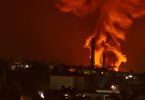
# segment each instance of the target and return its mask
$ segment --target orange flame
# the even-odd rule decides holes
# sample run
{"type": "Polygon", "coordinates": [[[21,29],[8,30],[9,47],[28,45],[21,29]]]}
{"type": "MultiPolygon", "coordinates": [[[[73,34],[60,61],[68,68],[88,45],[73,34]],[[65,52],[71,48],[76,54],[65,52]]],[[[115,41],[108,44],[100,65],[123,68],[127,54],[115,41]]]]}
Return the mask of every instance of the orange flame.
{"type": "MultiPolygon", "coordinates": [[[[110,62],[109,63],[110,65],[108,66],[114,66],[113,70],[114,69],[116,71],[120,70],[118,69],[121,63],[124,62],[124,64],[127,60],[126,56],[122,54],[119,48],[120,44],[118,47],[114,45],[113,46],[114,40],[112,44],[111,42],[106,42],[105,44],[105,42],[107,38],[105,35],[101,34],[99,38],[96,42],[95,58],[95,65],[98,67],[102,67],[102,61],[103,57],[102,59],[104,53],[110,52],[114,54],[115,61],[114,63],[112,59],[112,63],[110,59],[110,62]]],[[[86,43],[84,47],[90,48],[90,46],[91,40],[93,36],[90,36],[86,41],[86,43]]],[[[107,59],[109,59],[111,58],[107,57],[107,59]]]]}
{"type": "Polygon", "coordinates": [[[57,1],[56,5],[61,11],[67,12],[71,12],[77,15],[78,16],[83,16],[94,13],[98,13],[99,12],[96,17],[97,21],[96,23],[96,27],[94,30],[93,35],[90,36],[86,41],[86,43],[84,47],[90,48],[91,40],[92,37],[95,37],[96,41],[95,56],[95,64],[97,67],[101,67],[102,63],[102,57],[104,53],[107,53],[107,63],[110,66],[114,66],[113,69],[118,72],[120,64],[123,62],[125,63],[127,60],[126,56],[123,54],[122,53],[120,49],[121,43],[120,45],[120,40],[123,41],[125,40],[125,29],[127,29],[131,26],[132,22],[133,24],[132,19],[140,17],[143,15],[145,15],[145,0],[58,0],[58,2],[57,1]],[[111,57],[108,56],[109,55],[108,53],[112,53],[111,57]]]}

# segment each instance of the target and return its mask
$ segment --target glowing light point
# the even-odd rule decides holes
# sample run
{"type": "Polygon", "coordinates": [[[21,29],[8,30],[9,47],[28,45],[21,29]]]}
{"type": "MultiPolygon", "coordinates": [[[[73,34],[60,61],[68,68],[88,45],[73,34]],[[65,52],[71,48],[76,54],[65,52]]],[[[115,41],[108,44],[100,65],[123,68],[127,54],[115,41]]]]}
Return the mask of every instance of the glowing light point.
{"type": "Polygon", "coordinates": [[[45,98],[44,93],[43,91],[38,91],[39,96],[43,99],[45,98]]]}

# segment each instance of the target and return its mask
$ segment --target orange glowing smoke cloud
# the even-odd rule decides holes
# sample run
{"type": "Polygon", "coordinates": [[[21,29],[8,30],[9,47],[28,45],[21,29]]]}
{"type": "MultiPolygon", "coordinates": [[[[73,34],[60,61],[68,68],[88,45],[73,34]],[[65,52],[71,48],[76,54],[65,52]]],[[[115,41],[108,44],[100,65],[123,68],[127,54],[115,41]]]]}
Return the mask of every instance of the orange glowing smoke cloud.
{"type": "Polygon", "coordinates": [[[127,60],[126,56],[123,54],[122,53],[120,49],[120,41],[121,41],[125,40],[125,29],[127,29],[131,26],[133,18],[137,18],[143,15],[145,15],[145,0],[58,0],[58,1],[56,4],[56,5],[61,11],[66,12],[71,12],[78,16],[85,16],[89,14],[98,13],[99,11],[99,15],[96,16],[97,22],[96,21],[96,26],[92,35],[89,37],[88,38],[86,42],[85,47],[90,48],[91,40],[92,37],[95,37],[96,41],[95,56],[95,65],[99,67],[101,67],[102,63],[102,58],[104,53],[109,54],[107,55],[111,54],[111,56],[107,56],[107,64],[110,66],[114,66],[113,69],[117,72],[120,65],[122,62],[126,62],[127,60]]]}

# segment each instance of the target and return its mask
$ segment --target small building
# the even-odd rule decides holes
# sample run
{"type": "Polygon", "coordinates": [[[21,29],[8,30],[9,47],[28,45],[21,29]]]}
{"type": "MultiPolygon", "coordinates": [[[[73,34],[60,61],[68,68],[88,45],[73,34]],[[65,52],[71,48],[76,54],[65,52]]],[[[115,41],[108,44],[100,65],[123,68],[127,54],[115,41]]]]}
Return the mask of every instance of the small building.
{"type": "Polygon", "coordinates": [[[49,78],[49,82],[50,80],[49,84],[49,88],[53,90],[56,89],[61,89],[63,85],[65,88],[71,87],[72,88],[76,88],[78,90],[83,90],[84,88],[84,77],[78,76],[65,76],[61,75],[63,76],[59,75],[60,76],[56,75],[50,75],[49,78]]]}
{"type": "Polygon", "coordinates": [[[121,100],[119,98],[119,94],[120,92],[119,91],[107,90],[95,90],[97,91],[93,93],[92,91],[92,93],[90,92],[85,93],[85,96],[88,97],[90,98],[88,99],[95,100],[113,100],[111,98],[113,97],[111,96],[116,96],[116,100],[121,100]]]}

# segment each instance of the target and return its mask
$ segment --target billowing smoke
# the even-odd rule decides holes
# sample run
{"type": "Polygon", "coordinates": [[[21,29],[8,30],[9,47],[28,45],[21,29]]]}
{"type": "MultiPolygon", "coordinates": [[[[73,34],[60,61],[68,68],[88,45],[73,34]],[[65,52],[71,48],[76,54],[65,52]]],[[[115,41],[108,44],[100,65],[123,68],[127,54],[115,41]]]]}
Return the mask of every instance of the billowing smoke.
{"type": "Polygon", "coordinates": [[[96,25],[91,36],[89,36],[86,42],[85,47],[90,48],[91,38],[94,37],[95,37],[96,41],[95,60],[95,65],[99,67],[101,67],[102,61],[102,55],[105,53],[109,55],[111,54],[113,56],[107,56],[107,61],[109,65],[110,66],[114,66],[114,70],[118,71],[118,68],[122,62],[126,62],[127,59],[125,55],[123,54],[122,53],[120,49],[120,41],[126,40],[125,39],[125,30],[129,28],[133,22],[134,17],[135,18],[138,18],[145,14],[145,0],[57,0],[56,7],[60,9],[61,11],[66,12],[71,12],[78,16],[86,16],[89,14],[91,14],[98,13],[96,17],[97,21],[96,20],[96,25]]]}

